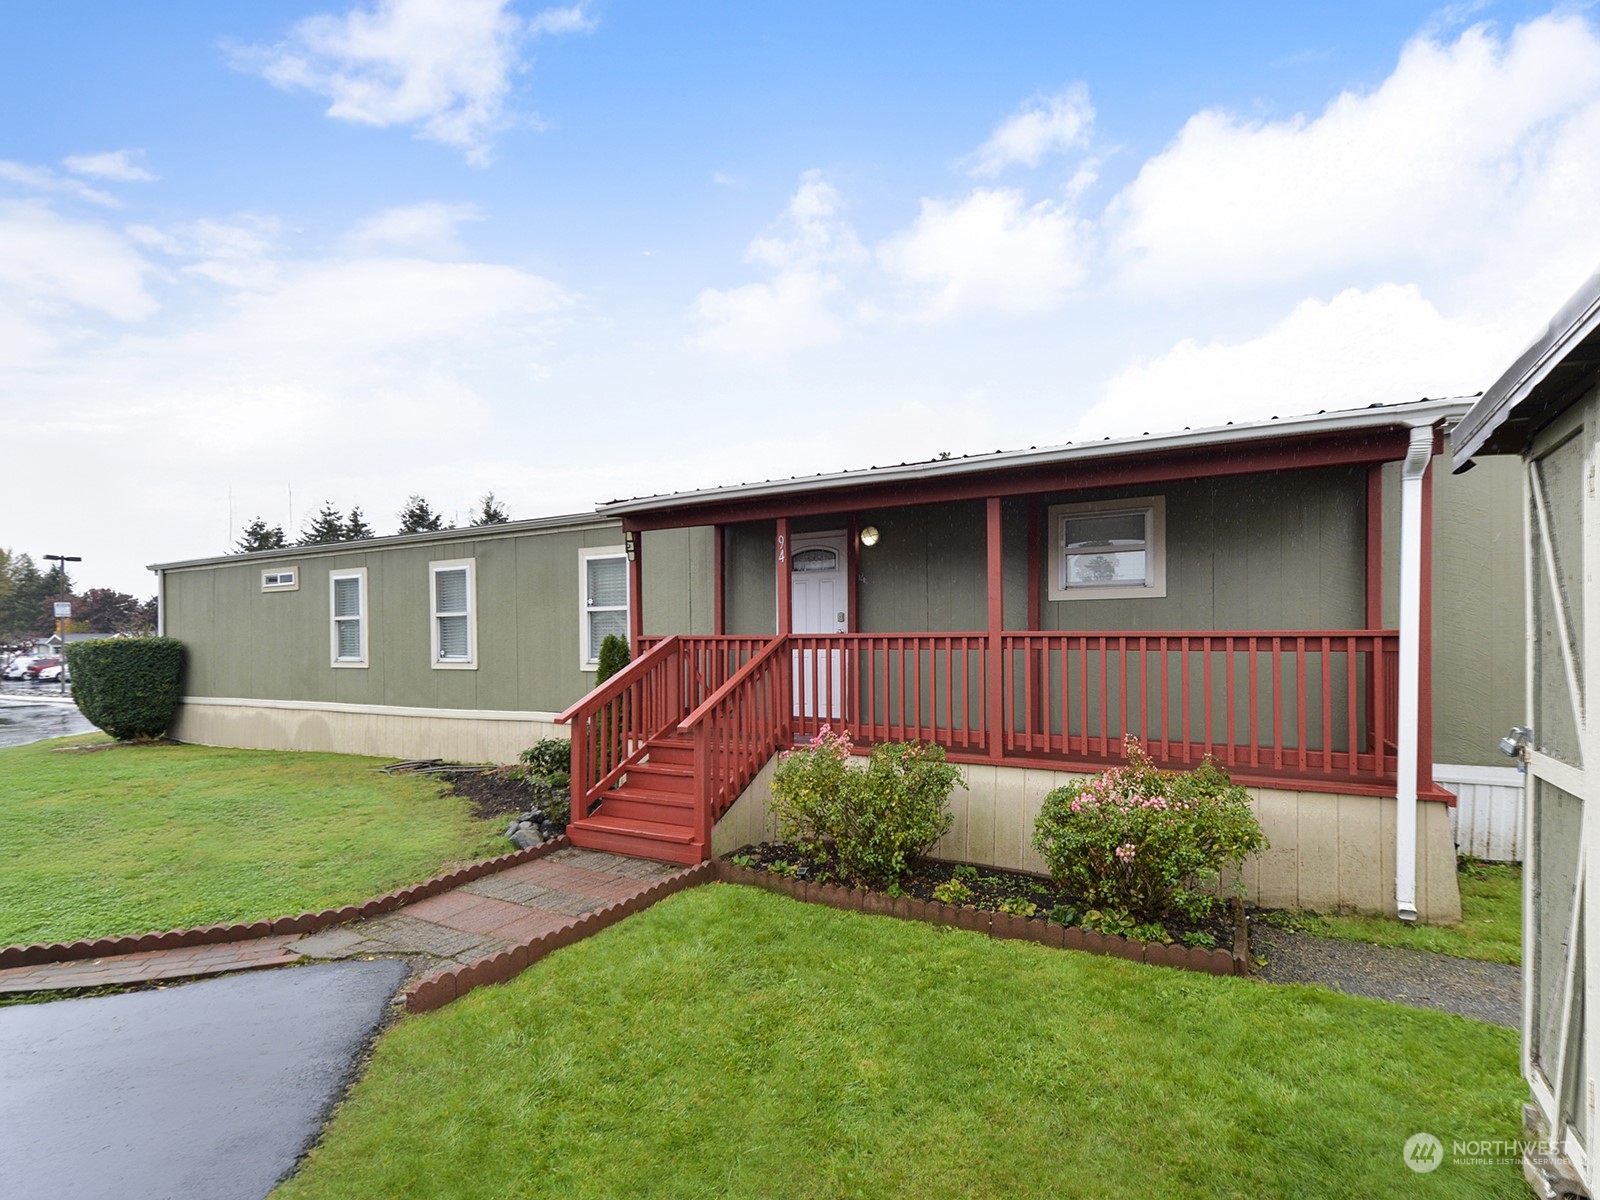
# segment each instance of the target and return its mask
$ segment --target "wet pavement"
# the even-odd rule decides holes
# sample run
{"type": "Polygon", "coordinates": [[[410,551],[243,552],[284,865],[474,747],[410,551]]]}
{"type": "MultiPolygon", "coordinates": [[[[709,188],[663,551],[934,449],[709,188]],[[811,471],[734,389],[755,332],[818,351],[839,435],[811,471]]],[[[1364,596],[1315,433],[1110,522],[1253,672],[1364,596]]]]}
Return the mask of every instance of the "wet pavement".
{"type": "Polygon", "coordinates": [[[6,682],[0,689],[0,747],[17,746],[44,739],[89,732],[95,727],[80,714],[69,693],[63,698],[54,686],[6,682]]]}
{"type": "Polygon", "coordinates": [[[164,989],[0,1009],[0,1178],[5,1196],[72,1200],[255,1200],[266,1195],[296,1165],[345,1089],[407,968],[398,961],[353,961],[233,976],[164,989]]]}

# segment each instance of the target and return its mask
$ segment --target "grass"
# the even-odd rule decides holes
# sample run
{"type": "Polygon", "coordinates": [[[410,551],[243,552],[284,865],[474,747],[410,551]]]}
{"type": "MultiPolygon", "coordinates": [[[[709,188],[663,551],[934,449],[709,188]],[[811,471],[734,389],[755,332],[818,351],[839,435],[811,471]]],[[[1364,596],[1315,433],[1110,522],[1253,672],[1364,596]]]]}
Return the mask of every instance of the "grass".
{"type": "Polygon", "coordinates": [[[1446,1163],[1427,1176],[1402,1164],[1402,1143],[1418,1130],[1451,1139],[1516,1138],[1521,1098],[1516,1033],[1450,1016],[1310,989],[1197,975],[812,906],[752,889],[711,884],[677,895],[613,929],[549,957],[508,985],[482,989],[436,1013],[404,1019],[380,1039],[369,1069],[302,1168],[273,1200],[385,1197],[901,1197],[1134,1196],[1239,1197],[1521,1196],[1520,1168],[1446,1163]]]}
{"type": "Polygon", "coordinates": [[[1329,916],[1306,913],[1264,914],[1269,923],[1316,935],[1385,946],[1423,950],[1464,958],[1521,965],[1522,912],[1522,872],[1519,866],[1464,860],[1459,877],[1462,905],[1462,921],[1454,926],[1408,925],[1387,917],[1329,916]]]}
{"type": "Polygon", "coordinates": [[[354,902],[430,876],[445,864],[507,850],[495,822],[472,819],[466,801],[441,794],[437,782],[384,776],[370,769],[385,761],[343,755],[231,750],[175,745],[121,746],[90,753],[56,753],[58,747],[106,740],[92,735],[0,750],[0,943],[72,940],[239,920],[253,920],[354,902]]]}

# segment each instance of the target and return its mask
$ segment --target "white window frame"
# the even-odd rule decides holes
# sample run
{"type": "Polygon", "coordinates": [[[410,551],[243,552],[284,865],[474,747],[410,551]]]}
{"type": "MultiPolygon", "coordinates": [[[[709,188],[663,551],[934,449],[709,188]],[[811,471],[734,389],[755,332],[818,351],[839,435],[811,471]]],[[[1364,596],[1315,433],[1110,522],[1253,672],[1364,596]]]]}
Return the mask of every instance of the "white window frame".
{"type": "Polygon", "coordinates": [[[476,609],[475,559],[430,561],[428,578],[430,623],[431,665],[434,669],[476,670],[478,664],[478,628],[476,609]],[[466,574],[466,612],[468,631],[468,656],[464,659],[443,660],[440,656],[439,620],[442,616],[463,615],[459,613],[441,613],[438,608],[437,576],[442,572],[464,570],[466,574]]]}
{"type": "Polygon", "coordinates": [[[1165,505],[1163,496],[1149,496],[1049,506],[1047,526],[1049,541],[1047,599],[1053,601],[1082,601],[1165,597],[1166,593],[1166,569],[1165,505]],[[1102,516],[1135,514],[1144,516],[1145,526],[1146,577],[1142,585],[1090,587],[1086,586],[1068,587],[1066,580],[1065,526],[1069,519],[1089,515],[1102,516]]]}
{"type": "Polygon", "coordinates": [[[330,661],[333,668],[366,668],[368,664],[369,634],[369,603],[367,570],[363,568],[333,569],[329,571],[330,661]],[[352,578],[359,580],[359,612],[355,618],[341,618],[336,615],[337,580],[352,578]],[[356,619],[359,623],[360,645],[360,659],[342,659],[339,655],[338,625],[340,620],[356,619]]]}
{"type": "Polygon", "coordinates": [[[631,588],[626,602],[620,606],[590,606],[588,591],[588,562],[593,559],[619,558],[624,561],[625,574],[631,568],[627,562],[627,554],[625,545],[583,548],[579,552],[578,586],[579,598],[579,669],[585,672],[597,672],[599,664],[598,660],[599,646],[589,646],[590,615],[591,611],[621,611],[629,615],[624,628],[631,627],[631,588]]]}
{"type": "Polygon", "coordinates": [[[300,584],[300,573],[297,565],[261,570],[261,592],[298,591],[300,584]],[[288,574],[291,579],[287,582],[281,582],[281,577],[288,574]]]}

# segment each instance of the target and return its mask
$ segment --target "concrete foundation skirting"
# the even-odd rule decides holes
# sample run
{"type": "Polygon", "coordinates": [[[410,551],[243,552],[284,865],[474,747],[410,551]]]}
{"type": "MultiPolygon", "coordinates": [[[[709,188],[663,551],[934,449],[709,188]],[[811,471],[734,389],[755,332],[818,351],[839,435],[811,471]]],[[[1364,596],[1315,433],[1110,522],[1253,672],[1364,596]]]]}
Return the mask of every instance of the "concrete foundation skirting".
{"type": "Polygon", "coordinates": [[[437,758],[451,761],[513,763],[521,752],[544,738],[569,736],[568,727],[554,724],[554,714],[283,702],[242,699],[186,698],[181,704],[171,736],[188,743],[255,749],[332,752],[395,758],[437,758]]]}
{"type": "MultiPolygon", "coordinates": [[[[1270,846],[1247,861],[1240,875],[1249,901],[1264,907],[1396,915],[1394,880],[1396,800],[1389,798],[1249,787],[1252,805],[1270,846]]],[[[952,793],[953,828],[932,850],[933,858],[1046,874],[1047,866],[1032,845],[1033,825],[1048,792],[1084,775],[1030,768],[965,764],[961,768],[968,787],[952,793]]],[[[1436,802],[1419,803],[1417,878],[1419,919],[1429,923],[1454,923],[1461,918],[1455,851],[1446,805],[1436,802]]],[[[716,856],[777,836],[769,811],[774,763],[768,763],[713,830],[712,850],[716,856]]]]}

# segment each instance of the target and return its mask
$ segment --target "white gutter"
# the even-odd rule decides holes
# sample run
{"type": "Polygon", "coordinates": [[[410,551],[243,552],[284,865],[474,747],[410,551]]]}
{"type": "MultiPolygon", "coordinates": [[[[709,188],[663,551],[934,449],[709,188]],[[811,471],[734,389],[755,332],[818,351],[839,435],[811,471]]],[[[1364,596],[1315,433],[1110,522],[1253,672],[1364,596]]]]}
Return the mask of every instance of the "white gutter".
{"type": "Polygon", "coordinates": [[[1423,488],[1427,469],[1431,461],[1434,433],[1432,426],[1416,426],[1411,429],[1407,454],[1403,462],[1400,504],[1399,651],[1397,759],[1397,799],[1395,887],[1398,916],[1403,922],[1417,921],[1416,892],[1419,733],[1422,519],[1423,488]]]}

